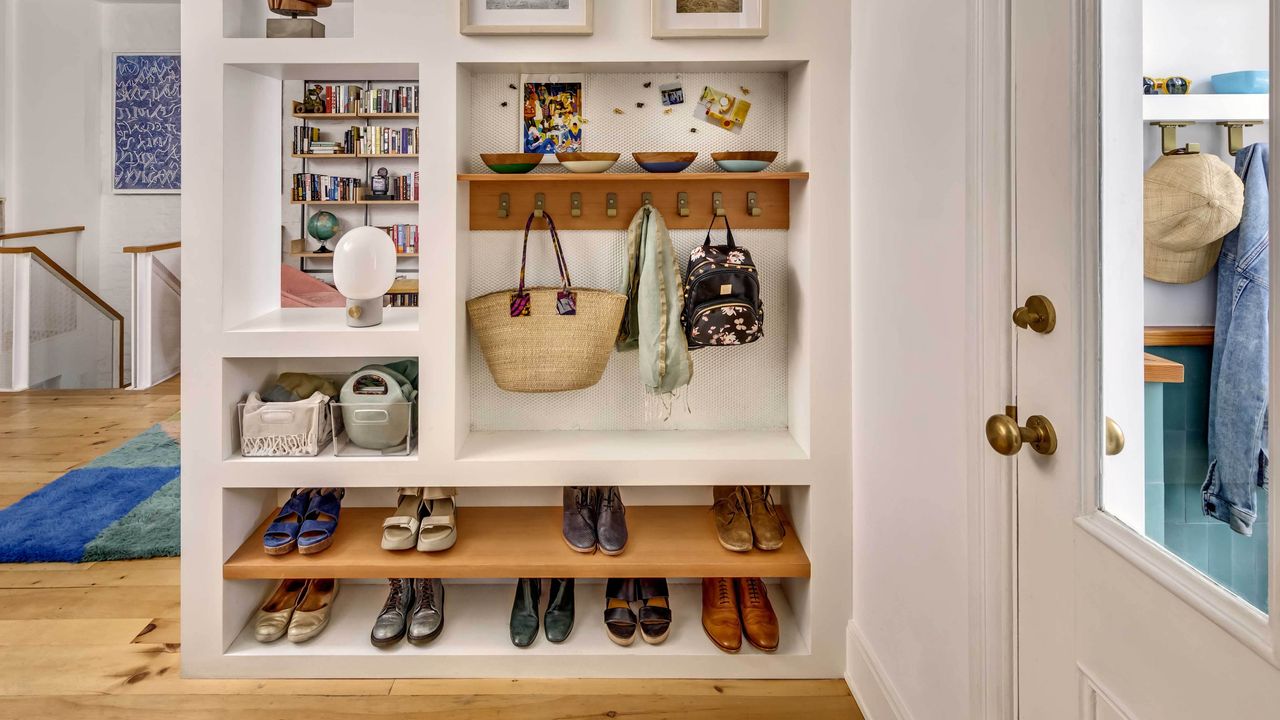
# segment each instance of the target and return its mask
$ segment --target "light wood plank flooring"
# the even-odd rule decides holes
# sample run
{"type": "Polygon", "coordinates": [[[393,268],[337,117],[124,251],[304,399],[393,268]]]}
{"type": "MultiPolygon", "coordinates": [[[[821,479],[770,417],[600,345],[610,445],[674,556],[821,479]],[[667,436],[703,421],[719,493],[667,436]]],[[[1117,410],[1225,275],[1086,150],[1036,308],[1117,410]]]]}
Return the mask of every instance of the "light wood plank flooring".
{"type": "MultiPolygon", "coordinates": [[[[184,680],[179,677],[179,560],[171,559],[75,564],[0,565],[0,718],[44,719],[89,718],[109,720],[274,719],[473,718],[609,718],[862,719],[843,681],[530,680],[184,680]]],[[[35,392],[0,396],[0,508],[5,506],[173,414],[179,408],[177,379],[148,391],[35,392]]]]}

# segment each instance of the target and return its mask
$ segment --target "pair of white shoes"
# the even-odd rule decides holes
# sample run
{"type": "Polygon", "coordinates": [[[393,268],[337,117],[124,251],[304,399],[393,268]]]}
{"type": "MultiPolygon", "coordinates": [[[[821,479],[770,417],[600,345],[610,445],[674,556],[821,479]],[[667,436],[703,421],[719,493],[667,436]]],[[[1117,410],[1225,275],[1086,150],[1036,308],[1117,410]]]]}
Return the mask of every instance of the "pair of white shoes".
{"type": "Polygon", "coordinates": [[[456,488],[427,487],[423,488],[400,488],[396,512],[384,521],[381,548],[388,550],[404,550],[416,548],[420,552],[435,552],[449,549],[456,543],[457,535],[456,518],[456,488]]]}

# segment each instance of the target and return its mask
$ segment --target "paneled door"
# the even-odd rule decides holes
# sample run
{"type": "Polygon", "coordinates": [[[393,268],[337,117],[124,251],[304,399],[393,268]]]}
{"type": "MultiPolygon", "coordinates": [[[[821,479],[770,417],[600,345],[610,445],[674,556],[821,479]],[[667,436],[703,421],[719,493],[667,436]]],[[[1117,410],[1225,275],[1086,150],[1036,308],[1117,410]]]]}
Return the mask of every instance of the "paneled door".
{"type": "MultiPolygon", "coordinates": [[[[1273,206],[1231,236],[1221,207],[1233,205],[1242,218],[1265,201],[1265,163],[1247,149],[1234,157],[1214,146],[1165,156],[1161,145],[1153,162],[1143,145],[1162,140],[1138,81],[1144,73],[1143,40],[1143,12],[1167,13],[1196,4],[1130,0],[1012,0],[988,3],[1008,19],[1014,275],[1016,322],[1009,322],[1015,349],[1015,396],[986,423],[988,442],[1016,464],[1017,714],[1028,720],[1100,719],[1197,720],[1280,718],[1280,634],[1276,512],[1255,480],[1265,464],[1257,452],[1276,444],[1275,426],[1266,431],[1266,405],[1276,400],[1276,344],[1263,319],[1250,345],[1226,330],[1251,310],[1278,317],[1265,275],[1249,277],[1246,268],[1224,274],[1205,253],[1237,267],[1279,215],[1273,206]],[[1220,325],[1187,330],[1203,340],[1181,355],[1150,347],[1146,318],[1172,294],[1195,292],[1190,278],[1154,286],[1143,256],[1179,231],[1147,227],[1170,203],[1184,201],[1179,211],[1213,219],[1199,234],[1229,233],[1220,252],[1212,241],[1195,246],[1203,283],[1231,283],[1234,317],[1211,304],[1224,296],[1202,285],[1199,296],[1220,325]],[[1164,171],[1177,162],[1211,189],[1173,187],[1154,204],[1143,179],[1154,161],[1164,171]],[[1228,370],[1217,354],[1232,342],[1233,351],[1260,353],[1261,374],[1228,370]],[[1223,487],[1201,493],[1201,479],[1214,459],[1221,470],[1223,487]],[[1247,388],[1261,403],[1236,405],[1224,387],[1247,388]],[[1207,452],[1172,453],[1166,442],[1206,443],[1207,452]],[[1220,435],[1226,427],[1245,427],[1231,440],[1220,435]],[[1246,460],[1229,464],[1228,452],[1246,460]],[[1246,417],[1243,426],[1223,420],[1246,417]]],[[[1228,137],[1215,121],[1266,120],[1262,117],[1221,117],[1241,110],[1202,110],[1218,100],[1196,87],[1199,125],[1228,137]]],[[[1251,28],[1239,27],[1228,37],[1199,32],[1204,43],[1237,43],[1251,28]]],[[[1228,13],[1249,1],[1201,2],[1228,13]]],[[[1276,116],[1275,99],[1249,110],[1276,116]]],[[[1169,114],[1192,114],[1193,104],[1182,104],[1169,114]]],[[[1253,131],[1278,137],[1269,123],[1253,131]]]]}

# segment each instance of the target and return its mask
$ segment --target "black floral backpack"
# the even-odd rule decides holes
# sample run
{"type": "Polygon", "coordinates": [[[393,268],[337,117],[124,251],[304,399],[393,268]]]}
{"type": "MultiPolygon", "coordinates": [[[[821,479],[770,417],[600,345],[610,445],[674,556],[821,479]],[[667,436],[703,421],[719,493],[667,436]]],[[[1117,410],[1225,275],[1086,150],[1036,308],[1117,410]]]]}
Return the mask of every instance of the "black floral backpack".
{"type": "Polygon", "coordinates": [[[728,220],[725,216],[727,245],[711,245],[711,230],[715,224],[714,216],[704,242],[690,253],[685,289],[683,323],[690,348],[741,345],[754,342],[763,337],[764,312],[758,271],[747,248],[736,246],[728,220]]]}

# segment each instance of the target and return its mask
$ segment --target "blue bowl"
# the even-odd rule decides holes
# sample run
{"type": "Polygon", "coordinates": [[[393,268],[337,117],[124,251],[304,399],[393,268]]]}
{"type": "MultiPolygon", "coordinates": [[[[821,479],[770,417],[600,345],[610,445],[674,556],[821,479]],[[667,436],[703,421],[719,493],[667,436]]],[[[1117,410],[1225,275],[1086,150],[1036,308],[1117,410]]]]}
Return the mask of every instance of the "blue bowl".
{"type": "Polygon", "coordinates": [[[698,152],[684,152],[680,153],[668,152],[654,152],[652,153],[633,153],[634,158],[639,166],[647,172],[656,173],[678,173],[690,166],[697,157],[698,152]]]}
{"type": "Polygon", "coordinates": [[[1211,79],[1214,92],[1220,94],[1265,94],[1269,92],[1269,70],[1252,70],[1213,75],[1211,79]]]}

